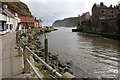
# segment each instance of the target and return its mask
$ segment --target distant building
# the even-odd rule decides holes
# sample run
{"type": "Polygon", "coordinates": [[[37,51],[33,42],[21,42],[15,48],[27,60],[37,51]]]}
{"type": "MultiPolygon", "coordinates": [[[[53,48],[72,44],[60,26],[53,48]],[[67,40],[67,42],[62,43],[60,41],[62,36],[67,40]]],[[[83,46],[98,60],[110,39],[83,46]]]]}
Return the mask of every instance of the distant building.
{"type": "Polygon", "coordinates": [[[81,17],[81,22],[84,21],[90,20],[91,18],[90,13],[88,12],[84,13],[83,13],[81,17]]]}
{"type": "Polygon", "coordinates": [[[92,8],[92,21],[94,22],[95,21],[96,22],[100,20],[100,19],[104,19],[116,17],[117,15],[120,11],[119,7],[120,9],[119,5],[114,6],[114,8],[111,4],[108,8],[106,5],[105,6],[103,2],[99,3],[101,4],[94,4],[92,8]]]}
{"type": "Polygon", "coordinates": [[[35,25],[35,21],[34,17],[28,17],[23,16],[19,17],[21,21],[20,25],[23,26],[22,28],[25,28],[23,27],[27,28],[27,30],[30,26],[32,29],[35,25]]]}
{"type": "Polygon", "coordinates": [[[117,24],[116,26],[117,22],[116,19],[118,14],[120,13],[120,5],[118,5],[112,6],[111,4],[108,8],[106,5],[105,6],[103,2],[99,3],[101,4],[94,4],[92,8],[92,20],[91,18],[92,22],[92,27],[93,25],[92,30],[94,32],[101,33],[101,32],[105,33],[109,32],[107,33],[113,33],[117,32],[117,24]],[[110,22],[114,24],[114,28],[113,25],[110,25],[110,22]]]}
{"type": "Polygon", "coordinates": [[[43,23],[41,19],[39,19],[38,26],[38,27],[42,27],[43,23]]]}
{"type": "Polygon", "coordinates": [[[79,15],[79,22],[77,28],[78,29],[83,29],[83,26],[81,26],[83,22],[90,20],[91,20],[91,16],[89,12],[85,12],[87,13],[83,13],[80,17],[79,15]]]}
{"type": "Polygon", "coordinates": [[[35,27],[39,28],[43,26],[41,25],[43,24],[41,19],[36,19],[35,17],[35,27]]]}

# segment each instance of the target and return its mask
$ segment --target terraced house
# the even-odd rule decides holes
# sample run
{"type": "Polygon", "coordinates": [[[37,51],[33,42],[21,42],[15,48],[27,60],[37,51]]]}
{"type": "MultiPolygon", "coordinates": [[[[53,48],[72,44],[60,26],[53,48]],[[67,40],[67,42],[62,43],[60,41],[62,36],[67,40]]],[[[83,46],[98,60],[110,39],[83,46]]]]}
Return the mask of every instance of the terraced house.
{"type": "Polygon", "coordinates": [[[0,9],[0,34],[6,34],[4,33],[15,31],[20,21],[20,18],[19,20],[18,16],[16,12],[12,12],[8,10],[8,6],[5,4],[0,2],[0,6],[1,4],[0,9]]]}
{"type": "Polygon", "coordinates": [[[2,8],[2,3],[0,1],[0,34],[5,34],[6,32],[6,16],[2,14],[3,9],[2,8]]]}

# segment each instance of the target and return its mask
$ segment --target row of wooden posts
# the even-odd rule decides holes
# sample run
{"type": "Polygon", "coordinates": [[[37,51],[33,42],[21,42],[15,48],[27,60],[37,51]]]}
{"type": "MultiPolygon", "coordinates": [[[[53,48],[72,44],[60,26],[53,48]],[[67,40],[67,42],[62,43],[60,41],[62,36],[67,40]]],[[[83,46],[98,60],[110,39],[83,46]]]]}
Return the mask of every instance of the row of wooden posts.
{"type": "Polygon", "coordinates": [[[18,55],[23,56],[24,67],[23,70],[24,73],[30,73],[31,69],[32,69],[34,73],[35,73],[38,78],[38,79],[43,80],[43,77],[40,76],[38,71],[36,70],[35,66],[31,63],[30,59],[30,55],[32,58],[33,56],[37,58],[39,62],[43,64],[47,69],[49,71],[53,74],[55,74],[53,75],[57,77],[55,78],[60,78],[60,80],[62,80],[64,77],[64,79],[67,78],[67,80],[74,80],[75,78],[76,77],[70,74],[71,73],[66,72],[62,75],[50,66],[47,64],[48,60],[48,40],[45,36],[45,42],[44,40],[45,48],[45,52],[44,50],[45,54],[45,61],[43,60],[39,57],[31,50],[30,49],[27,45],[28,44],[25,44],[22,40],[20,36],[21,32],[22,31],[17,31],[16,34],[16,41],[18,49],[18,55]]]}

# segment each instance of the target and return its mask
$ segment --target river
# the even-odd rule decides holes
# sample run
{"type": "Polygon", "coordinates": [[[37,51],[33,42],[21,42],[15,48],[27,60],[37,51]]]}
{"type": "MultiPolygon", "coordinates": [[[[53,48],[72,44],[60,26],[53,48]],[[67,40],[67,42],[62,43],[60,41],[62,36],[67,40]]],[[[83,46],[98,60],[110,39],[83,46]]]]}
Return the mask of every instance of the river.
{"type": "MultiPolygon", "coordinates": [[[[49,52],[53,54],[58,54],[59,56],[58,55],[59,60],[65,63],[67,62],[71,63],[71,67],[74,75],[79,78],[87,77],[88,78],[117,78],[118,76],[118,72],[120,67],[118,66],[120,61],[120,48],[119,44],[120,44],[118,40],[115,40],[102,37],[95,35],[88,34],[77,32],[72,32],[72,28],[60,27],[55,27],[59,30],[55,31],[51,32],[52,33],[47,33],[47,37],[49,41],[48,40],[49,46],[49,52]]],[[[40,38],[43,38],[43,35],[41,35],[40,38]]]]}

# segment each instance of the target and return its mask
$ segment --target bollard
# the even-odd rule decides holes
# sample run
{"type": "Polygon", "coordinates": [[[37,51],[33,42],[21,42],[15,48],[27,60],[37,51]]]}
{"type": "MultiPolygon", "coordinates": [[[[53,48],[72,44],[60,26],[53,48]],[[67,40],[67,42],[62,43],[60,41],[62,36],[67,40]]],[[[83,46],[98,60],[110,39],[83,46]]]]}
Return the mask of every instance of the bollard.
{"type": "Polygon", "coordinates": [[[65,72],[62,76],[60,80],[77,80],[74,78],[76,77],[71,74],[67,72],[65,72]]]}
{"type": "Polygon", "coordinates": [[[18,47],[18,56],[22,56],[23,52],[22,49],[22,44],[21,40],[19,40],[18,47]]]}
{"type": "Polygon", "coordinates": [[[16,32],[16,40],[17,48],[19,45],[18,46],[19,43],[19,32],[16,32]]]}
{"type": "Polygon", "coordinates": [[[24,63],[24,67],[23,72],[28,73],[30,73],[30,67],[27,61],[28,58],[29,60],[30,53],[26,47],[27,47],[25,44],[23,51],[23,55],[24,63]]]}
{"type": "Polygon", "coordinates": [[[48,63],[48,40],[49,39],[45,38],[44,44],[45,46],[45,50],[44,48],[45,52],[44,50],[45,54],[45,62],[48,63]]]}
{"type": "Polygon", "coordinates": [[[18,43],[18,31],[16,31],[16,43],[18,43]]]}

